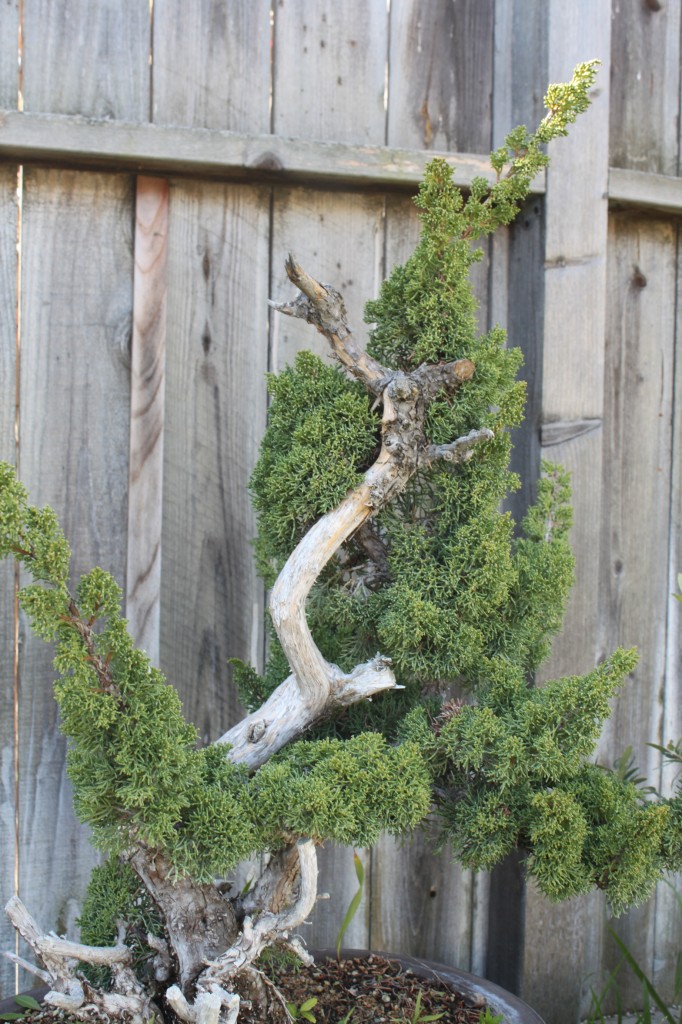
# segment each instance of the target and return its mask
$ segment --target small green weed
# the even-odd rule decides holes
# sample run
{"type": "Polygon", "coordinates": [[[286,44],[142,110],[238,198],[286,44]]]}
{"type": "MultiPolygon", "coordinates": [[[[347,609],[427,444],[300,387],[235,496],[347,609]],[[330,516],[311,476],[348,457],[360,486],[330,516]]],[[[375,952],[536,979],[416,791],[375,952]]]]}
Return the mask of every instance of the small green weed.
{"type": "Polygon", "coordinates": [[[315,1024],[316,1018],[311,1011],[317,1005],[318,1001],[317,997],[312,997],[304,1001],[299,1007],[292,1003],[286,1003],[287,1009],[294,1020],[304,1020],[310,1022],[310,1024],[315,1024]]]}
{"type": "Polygon", "coordinates": [[[445,1013],[441,1012],[434,1014],[422,1014],[421,1009],[421,998],[422,994],[419,990],[417,997],[413,1013],[410,1018],[405,1017],[391,1018],[395,1024],[426,1024],[437,1020],[443,1017],[445,1013]]]}
{"type": "Polygon", "coordinates": [[[9,1012],[0,1014],[0,1021],[10,1022],[24,1019],[27,1010],[41,1010],[40,1004],[36,999],[29,995],[18,995],[14,997],[15,1003],[22,1008],[22,1012],[9,1012]]]}
{"type": "Polygon", "coordinates": [[[503,1024],[503,1015],[494,1015],[488,1006],[486,1007],[479,1019],[479,1024],[503,1024]]]}

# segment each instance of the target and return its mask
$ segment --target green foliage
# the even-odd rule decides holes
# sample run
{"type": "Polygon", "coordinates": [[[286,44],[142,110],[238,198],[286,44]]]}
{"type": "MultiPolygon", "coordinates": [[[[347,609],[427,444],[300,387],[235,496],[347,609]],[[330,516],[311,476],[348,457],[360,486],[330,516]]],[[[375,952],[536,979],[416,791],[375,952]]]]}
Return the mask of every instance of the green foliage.
{"type": "MultiPolygon", "coordinates": [[[[117,943],[120,924],[124,924],[126,932],[126,944],[131,948],[136,969],[142,971],[146,962],[155,956],[147,943],[147,935],[163,936],[163,922],[146,889],[131,869],[116,858],[112,859],[93,869],[81,915],[78,922],[81,930],[81,941],[87,945],[100,946],[111,946],[117,943]]],[[[109,982],[110,972],[108,968],[84,965],[83,969],[91,983],[106,987],[109,982]]]]}
{"type": "Polygon", "coordinates": [[[297,355],[295,366],[267,379],[272,402],[268,425],[261,447],[261,455],[251,481],[254,504],[261,524],[256,550],[259,565],[267,577],[273,561],[278,566],[318,517],[338,505],[347,491],[358,483],[377,445],[378,418],[371,411],[369,398],[360,385],[345,379],[338,368],[329,366],[308,351],[297,355]]]}
{"type": "Polygon", "coordinates": [[[392,747],[377,733],[362,733],[345,741],[330,739],[295,743],[274,757],[253,776],[250,787],[254,816],[261,826],[265,846],[276,846],[282,836],[293,838],[308,836],[318,840],[330,839],[345,845],[369,846],[375,843],[383,830],[397,835],[416,826],[428,813],[431,800],[431,781],[419,749],[411,742],[392,747]]]}

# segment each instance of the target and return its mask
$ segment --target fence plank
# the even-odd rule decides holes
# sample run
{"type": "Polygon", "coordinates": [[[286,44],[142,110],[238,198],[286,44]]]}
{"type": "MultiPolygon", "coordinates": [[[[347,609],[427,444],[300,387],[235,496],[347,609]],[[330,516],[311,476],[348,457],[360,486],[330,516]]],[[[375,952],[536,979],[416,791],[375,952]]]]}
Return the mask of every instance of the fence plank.
{"type": "MultiPolygon", "coordinates": [[[[678,223],[676,244],[677,254],[677,284],[675,356],[675,378],[673,384],[672,419],[673,436],[669,462],[672,492],[671,507],[668,584],[667,588],[668,608],[666,646],[666,676],[662,704],[661,736],[663,745],[682,738],[682,646],[680,642],[680,631],[682,606],[672,595],[680,592],[678,576],[682,571],[682,498],[681,483],[682,419],[679,414],[682,389],[682,355],[680,351],[680,294],[682,267],[680,257],[680,232],[678,223]]],[[[669,992],[673,990],[677,955],[682,946],[682,913],[676,897],[682,894],[682,879],[679,875],[669,880],[671,885],[660,885],[656,896],[655,929],[653,956],[654,969],[653,978],[656,986],[669,992]]],[[[670,795],[680,783],[679,766],[663,761],[661,776],[661,788],[664,795],[670,795]]]]}
{"type": "Polygon", "coordinates": [[[174,182],[171,187],[168,254],[168,309],[162,546],[160,650],[161,666],[181,694],[186,716],[198,726],[202,743],[218,738],[241,713],[229,682],[229,657],[260,661],[262,644],[262,590],[256,578],[249,541],[256,531],[246,488],[264,427],[266,402],[264,376],[267,364],[267,294],[269,191],[214,184],[174,182]]]}
{"type": "MultiPolygon", "coordinates": [[[[131,236],[132,186],[127,177],[31,170],[25,173],[22,234],[21,475],[35,504],[49,503],[56,509],[73,549],[72,580],[95,565],[102,565],[124,583],[127,510],[129,403],[129,356],[132,272],[131,236]]],[[[19,824],[20,860],[19,893],[44,928],[72,933],[87,878],[96,856],[85,840],[84,829],[75,821],[70,788],[64,773],[65,739],[60,735],[52,689],[51,650],[32,636],[22,618],[21,635],[19,730],[20,780],[19,824]]]]}
{"type": "Polygon", "coordinates": [[[638,4],[616,3],[613,9],[613,73],[610,127],[610,162],[617,167],[674,175],[679,173],[679,81],[681,0],[670,0],[666,3],[652,2],[638,4]]]}
{"type": "MultiPolygon", "coordinates": [[[[302,190],[279,190],[275,191],[272,242],[272,297],[278,301],[293,297],[293,290],[284,273],[284,262],[287,252],[293,250],[301,265],[318,279],[339,289],[345,298],[351,327],[364,345],[368,331],[362,320],[364,302],[377,294],[383,271],[384,203],[382,196],[365,196],[343,193],[313,193],[302,190]]],[[[318,904],[313,919],[311,943],[319,947],[333,946],[347,906],[358,887],[351,850],[329,845],[320,852],[320,891],[330,893],[331,899],[318,904]]],[[[309,349],[329,359],[329,345],[314,328],[302,321],[277,315],[273,320],[271,365],[276,371],[292,363],[298,350],[309,349]]],[[[344,939],[346,946],[367,947],[369,943],[369,901],[366,896],[344,939]]],[[[367,851],[359,851],[369,875],[370,858],[367,851]]],[[[368,877],[365,893],[371,891],[368,877]]]]}
{"type": "Polygon", "coordinates": [[[23,6],[23,89],[25,110],[68,114],[146,122],[149,112],[149,51],[150,47],[149,0],[100,0],[96,5],[86,0],[36,0],[23,6]]]}
{"type": "MultiPolygon", "coordinates": [[[[595,9],[594,3],[568,7],[554,0],[548,6],[548,81],[567,81],[577,61],[595,58],[603,60],[591,107],[569,134],[551,147],[552,163],[545,202],[546,218],[544,296],[544,335],[542,357],[542,422],[601,420],[603,403],[607,212],[610,4],[605,0],[595,9]]],[[[582,998],[579,981],[595,967],[589,956],[600,946],[600,914],[591,913],[592,903],[586,899],[555,907],[539,896],[534,887],[527,888],[521,988],[524,998],[555,1024],[571,1024],[580,1018],[582,998]]],[[[542,679],[591,670],[595,664],[597,642],[598,582],[595,570],[599,556],[599,489],[594,484],[601,479],[600,433],[595,431],[551,448],[548,456],[573,470],[574,508],[573,548],[579,555],[575,588],[561,635],[554,643],[551,660],[542,670],[542,679]]]]}
{"type": "Polygon", "coordinates": [[[132,348],[131,362],[130,457],[128,500],[128,535],[126,589],[126,613],[130,632],[138,645],[148,653],[154,665],[159,665],[159,651],[164,417],[165,403],[166,321],[166,261],[168,230],[169,187],[166,180],[139,177],[136,184],[136,201],[132,348]]]}
{"type": "Polygon", "coordinates": [[[18,59],[19,37],[19,21],[18,0],[11,0],[0,5],[0,108],[17,109],[18,105],[19,70],[18,59]]]}
{"type": "Polygon", "coordinates": [[[191,5],[182,0],[155,0],[153,18],[152,72],[153,76],[153,123],[259,133],[269,131],[270,51],[270,0],[251,0],[247,3],[226,3],[222,0],[195,0],[191,5]]]}
{"type": "MultiPolygon", "coordinates": [[[[669,458],[672,442],[671,432],[675,334],[676,228],[667,221],[640,220],[623,214],[611,219],[608,288],[610,304],[607,326],[607,357],[604,479],[601,570],[600,645],[605,654],[618,644],[639,646],[639,663],[631,681],[618,699],[606,733],[605,749],[612,761],[631,743],[636,762],[653,783],[659,782],[660,755],[646,744],[663,742],[667,590],[670,493],[669,458]]],[[[653,972],[656,902],[651,900],[615,923],[616,929],[649,975],[653,972]]],[[[632,979],[621,987],[627,1003],[641,997],[639,983],[632,979]]],[[[607,946],[608,966],[614,966],[620,955],[607,946]]]]}
{"type": "MultiPolygon", "coordinates": [[[[14,712],[15,656],[16,648],[14,602],[14,565],[8,561],[0,564],[0,649],[2,653],[2,667],[0,675],[0,862],[3,866],[0,876],[0,906],[4,906],[15,890],[15,757],[16,753],[14,712]]],[[[16,315],[17,254],[16,248],[17,230],[16,169],[10,166],[0,169],[0,293],[3,297],[0,306],[0,386],[2,397],[0,404],[0,459],[15,464],[16,460],[15,433],[16,315]]],[[[0,960],[0,995],[14,992],[15,969],[3,956],[0,960]]],[[[0,951],[15,951],[15,935],[5,915],[0,914],[0,951]]]]}
{"type": "MultiPolygon", "coordinates": [[[[398,842],[384,835],[372,853],[370,939],[372,948],[396,950],[472,969],[475,944],[481,941],[481,926],[485,930],[484,908],[487,897],[487,876],[477,879],[454,864],[446,849],[440,856],[433,855],[433,841],[419,831],[408,841],[398,842]],[[474,914],[474,899],[479,901],[479,915],[474,914]]],[[[420,224],[416,208],[407,198],[389,197],[386,207],[386,249],[387,273],[397,264],[404,262],[415,248],[419,237],[420,224]]],[[[484,330],[486,325],[487,269],[484,264],[477,264],[474,272],[476,293],[483,307],[479,312],[484,330]]]]}
{"type": "Polygon", "coordinates": [[[312,6],[305,0],[279,0],[275,7],[273,102],[273,131],[279,135],[376,145],[385,143],[385,116],[384,99],[388,37],[388,18],[384,2],[368,3],[364,0],[347,0],[342,4],[321,0],[312,6]]]}
{"type": "Polygon", "coordinates": [[[487,152],[491,147],[491,126],[490,121],[493,73],[494,3],[490,0],[468,0],[455,4],[445,0],[432,0],[427,4],[414,0],[394,0],[391,4],[388,111],[388,144],[432,150],[487,152]]]}

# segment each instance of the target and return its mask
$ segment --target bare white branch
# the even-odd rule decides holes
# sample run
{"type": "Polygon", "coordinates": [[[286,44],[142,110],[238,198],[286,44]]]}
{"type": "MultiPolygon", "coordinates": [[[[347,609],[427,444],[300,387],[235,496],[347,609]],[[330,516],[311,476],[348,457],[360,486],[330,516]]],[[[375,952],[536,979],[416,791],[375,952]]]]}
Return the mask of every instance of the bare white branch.
{"type": "Polygon", "coordinates": [[[3,954],[7,959],[16,964],[28,972],[36,976],[45,983],[49,984],[50,980],[50,976],[48,972],[43,970],[21,957],[6,950],[3,954]]]}
{"type": "Polygon", "coordinates": [[[476,446],[484,441],[492,439],[494,435],[493,431],[487,428],[483,428],[478,430],[474,430],[450,443],[441,445],[428,445],[425,451],[428,462],[442,460],[452,464],[465,461],[471,457],[476,446]]]}
{"type": "MultiPolygon", "coordinates": [[[[112,1017],[126,1017],[134,1024],[142,1024],[158,1011],[136,977],[130,965],[132,958],[131,950],[122,944],[112,947],[95,947],[73,942],[42,932],[20,899],[13,895],[4,908],[10,920],[45,966],[46,971],[38,975],[54,987],[45,997],[45,1002],[87,1021],[97,1020],[108,1021],[112,1017]],[[80,961],[111,967],[118,991],[106,992],[86,986],[77,974],[74,965],[80,961]]],[[[38,970],[31,967],[32,972],[38,974],[38,970]]]]}

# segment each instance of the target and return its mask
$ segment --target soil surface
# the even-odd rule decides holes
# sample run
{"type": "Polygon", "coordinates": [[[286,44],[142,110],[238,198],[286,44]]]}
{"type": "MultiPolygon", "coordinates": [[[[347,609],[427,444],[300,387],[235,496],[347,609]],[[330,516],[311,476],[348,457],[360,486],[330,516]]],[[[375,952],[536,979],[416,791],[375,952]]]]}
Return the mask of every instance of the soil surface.
{"type": "MultiPolygon", "coordinates": [[[[445,1024],[478,1024],[485,1010],[484,1002],[473,1004],[442,983],[421,978],[397,963],[375,955],[338,961],[334,958],[318,961],[311,967],[298,969],[284,965],[268,964],[265,988],[269,999],[268,1024],[290,1024],[291,1020],[317,1024],[428,1024],[437,1020],[445,1024]],[[301,1014],[301,1005],[312,999],[318,1000],[309,1008],[307,1017],[301,1014]],[[275,991],[275,986],[290,1008],[286,1011],[275,991]]],[[[38,1011],[25,1011],[21,1024],[81,1024],[63,1011],[44,1006],[38,1011]]],[[[246,1003],[247,993],[243,993],[243,1001],[238,1024],[262,1024],[262,1017],[250,1011],[246,1003]]]]}
{"type": "MultiPolygon", "coordinates": [[[[328,959],[298,971],[271,968],[267,972],[288,1003],[293,1004],[297,1011],[306,1000],[314,998],[318,1001],[309,1011],[318,1024],[341,1024],[352,1010],[346,1024],[412,1024],[437,1015],[442,1024],[477,1024],[485,1008],[482,1004],[474,1006],[444,984],[423,979],[408,970],[404,971],[398,963],[371,954],[368,958],[342,960],[328,959]],[[421,991],[421,1002],[416,1017],[417,999],[421,991]]],[[[283,1008],[272,1005],[269,1016],[273,1024],[286,1024],[290,1020],[283,1008]]],[[[252,1024],[260,1019],[242,1009],[239,1023],[252,1024]]],[[[300,1016],[296,1020],[307,1020],[300,1016]]]]}

